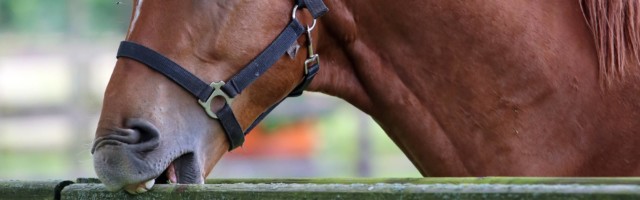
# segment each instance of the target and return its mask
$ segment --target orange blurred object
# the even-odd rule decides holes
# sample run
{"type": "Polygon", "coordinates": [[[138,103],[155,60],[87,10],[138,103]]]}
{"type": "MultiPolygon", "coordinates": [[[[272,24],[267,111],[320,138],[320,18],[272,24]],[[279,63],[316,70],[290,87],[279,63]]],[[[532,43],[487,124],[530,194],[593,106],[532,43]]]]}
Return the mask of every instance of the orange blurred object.
{"type": "Polygon", "coordinates": [[[317,131],[315,128],[315,120],[302,120],[297,122],[284,125],[268,133],[265,130],[260,124],[245,137],[245,141],[242,147],[230,152],[230,156],[236,157],[274,157],[297,158],[306,158],[311,156],[317,145],[317,131]]]}

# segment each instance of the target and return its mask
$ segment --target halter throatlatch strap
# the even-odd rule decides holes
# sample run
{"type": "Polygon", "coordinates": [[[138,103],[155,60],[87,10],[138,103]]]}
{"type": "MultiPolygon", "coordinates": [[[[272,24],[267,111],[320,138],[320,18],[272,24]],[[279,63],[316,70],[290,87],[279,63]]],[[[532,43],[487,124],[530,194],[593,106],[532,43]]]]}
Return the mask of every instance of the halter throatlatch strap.
{"type": "MultiPolygon", "coordinates": [[[[257,118],[244,132],[231,109],[231,101],[247,87],[263,74],[286,53],[287,49],[296,42],[299,37],[305,32],[305,28],[294,17],[291,21],[272,43],[239,72],[226,82],[219,81],[208,84],[165,56],[147,47],[128,41],[122,41],[117,54],[117,58],[124,57],[132,59],[144,64],[165,76],[179,85],[198,99],[200,103],[205,109],[208,116],[219,121],[225,132],[230,145],[229,150],[230,151],[242,145],[244,141],[244,136],[251,130],[269,113],[285,99],[283,99],[268,109],[257,118]],[[216,111],[211,110],[210,103],[214,96],[221,96],[225,98],[225,103],[222,108],[216,111]]],[[[319,62],[315,62],[309,67],[305,61],[305,73],[302,81],[289,95],[288,97],[299,96],[314,78],[319,69],[319,62]]],[[[300,8],[307,8],[315,19],[321,16],[328,11],[322,0],[297,0],[296,5],[300,8]]],[[[310,29],[307,27],[307,32],[310,37],[310,29]]]]}

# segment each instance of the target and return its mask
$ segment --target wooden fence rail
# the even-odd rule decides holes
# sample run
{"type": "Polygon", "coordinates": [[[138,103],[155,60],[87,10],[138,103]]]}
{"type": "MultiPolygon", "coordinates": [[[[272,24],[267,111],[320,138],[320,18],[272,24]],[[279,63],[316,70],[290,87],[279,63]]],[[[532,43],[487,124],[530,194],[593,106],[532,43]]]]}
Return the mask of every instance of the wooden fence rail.
{"type": "Polygon", "coordinates": [[[80,178],[74,182],[61,180],[43,181],[0,181],[0,199],[160,199],[640,199],[640,178],[537,178],[503,177],[486,177],[484,178],[416,178],[366,179],[213,179],[207,180],[207,184],[201,185],[158,184],[149,192],[139,195],[131,195],[124,192],[110,192],[95,179],[80,178]]]}

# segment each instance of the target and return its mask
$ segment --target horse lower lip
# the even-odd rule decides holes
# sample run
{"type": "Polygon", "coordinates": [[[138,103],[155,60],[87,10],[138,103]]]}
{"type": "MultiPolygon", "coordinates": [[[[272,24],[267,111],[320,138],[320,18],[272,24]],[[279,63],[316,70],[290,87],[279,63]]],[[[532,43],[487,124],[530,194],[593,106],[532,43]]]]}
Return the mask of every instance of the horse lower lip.
{"type": "Polygon", "coordinates": [[[201,177],[200,169],[195,158],[194,153],[188,153],[179,157],[172,161],[161,176],[156,179],[160,179],[159,183],[160,182],[164,182],[186,184],[192,184],[199,183],[201,177]]]}

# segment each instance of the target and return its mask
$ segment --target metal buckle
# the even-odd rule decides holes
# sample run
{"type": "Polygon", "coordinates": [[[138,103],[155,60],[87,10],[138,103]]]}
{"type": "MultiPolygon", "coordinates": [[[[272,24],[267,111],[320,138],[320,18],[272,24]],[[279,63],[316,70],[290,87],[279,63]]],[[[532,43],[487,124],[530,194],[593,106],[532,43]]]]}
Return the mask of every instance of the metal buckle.
{"type": "MultiPolygon", "coordinates": [[[[293,8],[292,15],[292,19],[294,19],[295,21],[296,17],[296,12],[298,9],[298,5],[295,5],[293,8]]],[[[311,28],[310,26],[310,30],[313,30],[315,28],[316,24],[316,19],[313,19],[313,22],[311,28]]]]}
{"type": "Polygon", "coordinates": [[[304,74],[307,75],[308,75],[308,68],[314,64],[316,63],[320,63],[320,58],[318,54],[314,54],[309,58],[305,60],[304,65],[304,74]]]}
{"type": "Polygon", "coordinates": [[[308,58],[305,60],[304,65],[304,74],[307,75],[309,66],[314,65],[312,64],[318,63],[320,62],[319,55],[314,53],[313,46],[312,34],[311,32],[313,29],[313,27],[311,27],[307,26],[307,31],[306,31],[308,47],[307,46],[308,52],[308,58]]]}
{"type": "Polygon", "coordinates": [[[208,116],[214,119],[218,119],[218,117],[215,112],[213,112],[211,108],[211,104],[215,96],[221,96],[225,99],[226,103],[230,106],[233,102],[234,98],[229,97],[222,89],[221,91],[221,87],[225,85],[225,81],[220,81],[218,82],[213,82],[209,85],[214,88],[213,92],[211,94],[205,102],[200,101],[202,100],[198,100],[198,102],[204,109],[208,116]]]}

